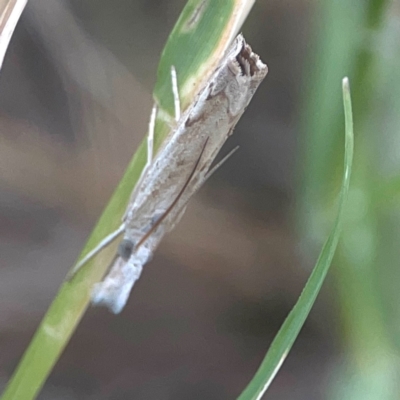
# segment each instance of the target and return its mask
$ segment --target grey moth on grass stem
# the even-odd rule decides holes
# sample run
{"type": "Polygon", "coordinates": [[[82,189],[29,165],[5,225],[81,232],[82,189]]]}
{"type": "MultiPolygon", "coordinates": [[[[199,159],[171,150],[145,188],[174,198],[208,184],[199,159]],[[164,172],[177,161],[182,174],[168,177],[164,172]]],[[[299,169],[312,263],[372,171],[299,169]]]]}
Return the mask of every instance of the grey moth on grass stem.
{"type": "Polygon", "coordinates": [[[74,269],[75,272],[104,247],[122,234],[123,238],[108,272],[103,281],[95,285],[92,294],[92,303],[96,305],[106,305],[113,313],[119,313],[125,305],[135,281],[140,277],[143,267],[149,260],[165,234],[171,230],[180,220],[190,199],[218,166],[211,168],[212,163],[223,145],[230,135],[258,87],[267,74],[267,67],[245,42],[243,36],[239,35],[228,50],[206,84],[200,91],[190,106],[181,115],[177,81],[179,77],[171,65],[171,74],[174,96],[176,121],[162,147],[153,158],[153,141],[155,120],[158,106],[154,106],[149,126],[147,163],[132,194],[120,227],[103,240],[97,247],[88,253],[74,269]]]}

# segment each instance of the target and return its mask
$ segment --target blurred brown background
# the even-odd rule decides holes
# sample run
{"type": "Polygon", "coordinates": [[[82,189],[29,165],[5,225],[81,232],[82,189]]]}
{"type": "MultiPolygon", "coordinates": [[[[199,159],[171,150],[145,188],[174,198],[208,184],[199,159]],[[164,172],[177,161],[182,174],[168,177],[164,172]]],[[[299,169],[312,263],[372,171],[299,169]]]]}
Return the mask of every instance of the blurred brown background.
{"type": "MultiPolygon", "coordinates": [[[[296,167],[301,164],[299,148],[299,110],[301,105],[305,59],[309,53],[310,20],[315,4],[311,1],[271,1],[258,1],[243,28],[244,36],[269,67],[269,74],[222,153],[239,144],[241,148],[211,179],[191,203],[181,223],[165,240],[135,287],[125,310],[117,317],[102,308],[90,308],[39,397],[45,399],[232,399],[238,395],[253,375],[275,334],[300,293],[315,258],[302,256],[294,230],[295,190],[299,183],[296,167]]],[[[3,384],[7,381],[61,283],[115,187],[146,130],[159,54],[185,2],[181,0],[56,1],[31,0],[24,12],[11,42],[0,78],[0,377],[3,384]]],[[[339,357],[332,294],[326,285],[294,348],[268,393],[268,399],[323,399],[329,376],[339,357]]]]}

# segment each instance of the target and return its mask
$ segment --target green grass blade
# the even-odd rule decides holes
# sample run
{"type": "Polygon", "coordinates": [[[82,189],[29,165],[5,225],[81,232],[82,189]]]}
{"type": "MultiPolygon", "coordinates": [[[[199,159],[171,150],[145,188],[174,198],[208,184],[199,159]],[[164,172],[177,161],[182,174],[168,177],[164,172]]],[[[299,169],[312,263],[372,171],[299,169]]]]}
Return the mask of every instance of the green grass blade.
{"type": "Polygon", "coordinates": [[[239,397],[239,400],[252,400],[261,399],[263,395],[268,388],[287,356],[303,325],[314,303],[324,281],[334,255],[339,239],[343,216],[349,189],[350,180],[353,156],[353,124],[352,109],[349,85],[347,77],[343,81],[343,94],[345,117],[345,143],[344,172],[339,201],[338,213],[332,230],[326,242],[323,247],[316,264],[296,304],[284,322],[280,330],[273,341],[260,367],[247,387],[239,397]]]}
{"type": "Polygon", "coordinates": [[[256,0],[231,0],[227,1],[213,0],[189,0],[181,14],[164,48],[157,72],[157,80],[153,94],[159,110],[156,122],[155,143],[156,149],[166,137],[174,120],[174,105],[171,82],[171,66],[175,67],[177,74],[180,99],[183,112],[192,101],[194,96],[209,78],[227,48],[238,32],[248,13],[256,0]]]}
{"type": "MultiPolygon", "coordinates": [[[[158,148],[169,132],[168,122],[173,114],[173,104],[170,74],[171,62],[175,67],[178,74],[179,91],[182,98],[183,110],[189,105],[199,87],[209,76],[243,23],[255,0],[189,0],[167,42],[160,61],[156,86],[154,92],[155,101],[160,105],[162,113],[156,122],[155,137],[155,147],[158,148]]],[[[34,399],[37,395],[71,337],[88,306],[93,285],[101,280],[107,269],[116,247],[111,244],[83,267],[72,280],[64,282],[42,321],[8,385],[2,397],[3,400],[34,399]]],[[[145,164],[146,156],[146,142],[143,141],[130,163],[125,174],[93,231],[82,252],[80,259],[97,245],[102,239],[118,227],[130,196],[145,164]]]]}

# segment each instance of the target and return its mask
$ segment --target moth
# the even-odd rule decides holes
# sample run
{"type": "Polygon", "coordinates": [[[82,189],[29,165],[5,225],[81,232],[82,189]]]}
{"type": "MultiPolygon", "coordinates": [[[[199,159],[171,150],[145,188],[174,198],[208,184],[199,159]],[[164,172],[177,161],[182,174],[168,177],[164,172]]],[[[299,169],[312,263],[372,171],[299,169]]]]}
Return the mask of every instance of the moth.
{"type": "Polygon", "coordinates": [[[140,277],[143,267],[150,259],[162,239],[180,220],[190,199],[220,164],[214,167],[211,166],[220,149],[231,134],[234,128],[268,71],[267,67],[244,40],[243,36],[239,35],[225,54],[205,85],[199,92],[191,104],[181,116],[176,70],[172,67],[171,73],[175,107],[175,125],[161,148],[153,158],[154,125],[158,110],[154,105],[149,125],[149,132],[147,142],[147,163],[133,192],[119,228],[108,236],[76,265],[75,272],[99,251],[122,234],[123,236],[109,270],[103,281],[94,285],[91,300],[94,305],[106,305],[113,313],[119,313],[125,305],[135,281],[140,277]]]}

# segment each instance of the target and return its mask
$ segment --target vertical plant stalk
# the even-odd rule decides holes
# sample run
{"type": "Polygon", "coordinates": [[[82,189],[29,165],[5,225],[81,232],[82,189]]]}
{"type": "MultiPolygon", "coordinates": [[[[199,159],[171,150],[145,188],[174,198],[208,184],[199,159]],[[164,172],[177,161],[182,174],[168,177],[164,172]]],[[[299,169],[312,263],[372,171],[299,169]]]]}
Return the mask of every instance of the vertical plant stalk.
{"type": "MultiPolygon", "coordinates": [[[[161,111],[155,125],[155,149],[158,149],[170,130],[169,123],[173,117],[173,101],[170,74],[172,64],[177,71],[179,91],[182,102],[182,112],[192,102],[197,91],[207,80],[232,40],[236,35],[252,6],[255,0],[189,0],[170,36],[161,57],[156,86],[154,92],[154,98],[161,111]]],[[[2,400],[32,399],[36,397],[55,364],[71,337],[88,306],[93,285],[101,280],[108,267],[115,250],[115,246],[110,245],[84,266],[72,280],[64,283],[43,319],[7,387],[3,395],[2,400]]],[[[125,174],[93,231],[81,254],[81,258],[93,248],[119,225],[131,193],[145,164],[146,156],[146,141],[143,141],[130,163],[125,174]]]]}

